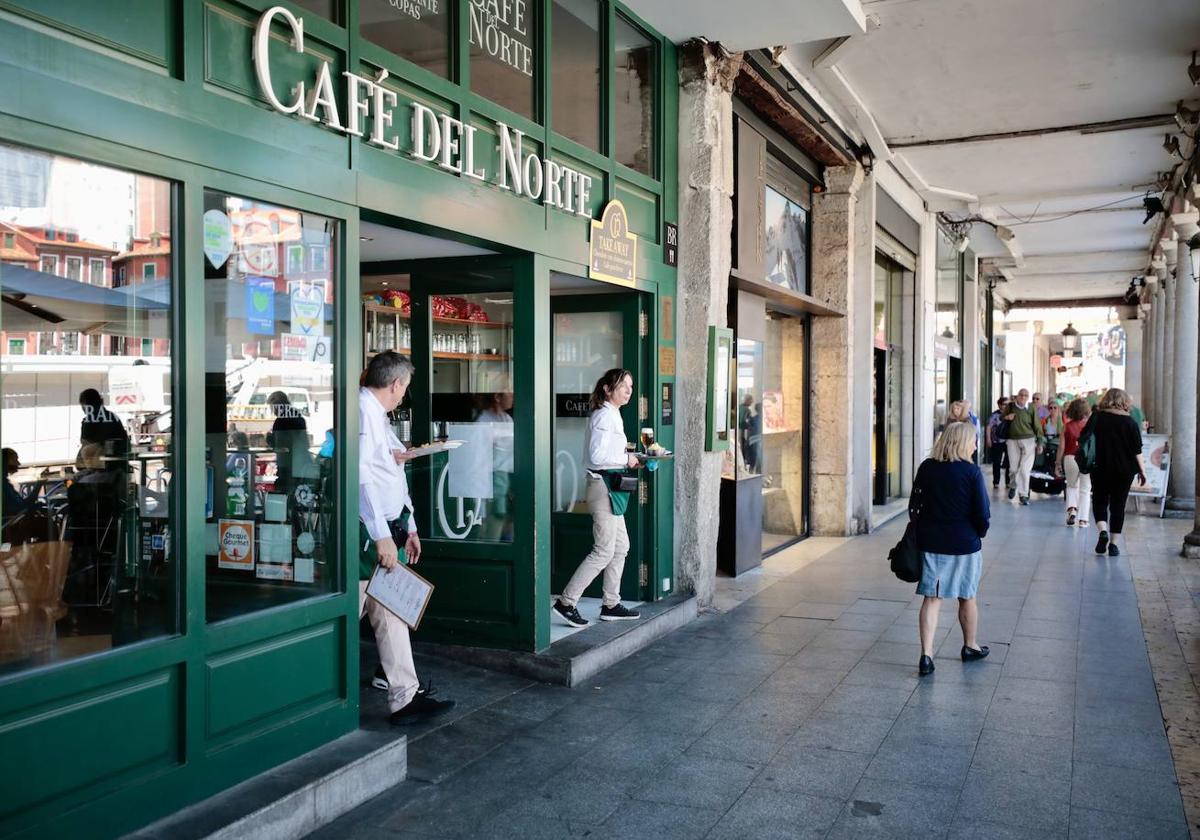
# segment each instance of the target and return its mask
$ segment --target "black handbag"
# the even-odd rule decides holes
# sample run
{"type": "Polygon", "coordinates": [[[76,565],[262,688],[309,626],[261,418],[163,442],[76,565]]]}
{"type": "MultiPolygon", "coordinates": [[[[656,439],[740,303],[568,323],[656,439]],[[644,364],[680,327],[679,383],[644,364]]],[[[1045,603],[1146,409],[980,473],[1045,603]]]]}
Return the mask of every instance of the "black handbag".
{"type": "Polygon", "coordinates": [[[630,493],[638,490],[638,480],[637,475],[621,471],[605,472],[605,479],[608,489],[613,492],[617,492],[630,493]]]}
{"type": "Polygon", "coordinates": [[[916,583],[921,579],[923,568],[923,555],[917,541],[916,524],[920,517],[923,507],[922,491],[919,483],[920,469],[913,484],[909,502],[909,522],[901,539],[889,552],[888,557],[891,570],[899,580],[909,583],[916,583]]]}

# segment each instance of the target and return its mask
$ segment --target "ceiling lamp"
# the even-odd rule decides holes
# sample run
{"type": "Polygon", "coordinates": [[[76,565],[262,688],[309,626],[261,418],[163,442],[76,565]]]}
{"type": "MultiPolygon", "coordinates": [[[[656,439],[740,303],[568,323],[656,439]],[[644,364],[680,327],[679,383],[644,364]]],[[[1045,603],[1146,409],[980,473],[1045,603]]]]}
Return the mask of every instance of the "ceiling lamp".
{"type": "Polygon", "coordinates": [[[1079,333],[1074,327],[1070,321],[1061,334],[1063,341],[1063,346],[1065,351],[1072,351],[1077,348],[1079,339],[1079,333]]]}
{"type": "Polygon", "coordinates": [[[1156,214],[1165,213],[1165,207],[1158,196],[1148,195],[1143,198],[1143,206],[1146,212],[1143,224],[1148,223],[1156,214]]]}
{"type": "Polygon", "coordinates": [[[1191,109],[1184,105],[1181,99],[1177,104],[1177,108],[1175,114],[1175,121],[1181,130],[1185,130],[1191,125],[1200,121],[1200,111],[1191,109]]]}
{"type": "Polygon", "coordinates": [[[1188,68],[1188,76],[1194,86],[1200,86],[1200,63],[1197,59],[1197,51],[1193,51],[1191,63],[1188,68]]]}

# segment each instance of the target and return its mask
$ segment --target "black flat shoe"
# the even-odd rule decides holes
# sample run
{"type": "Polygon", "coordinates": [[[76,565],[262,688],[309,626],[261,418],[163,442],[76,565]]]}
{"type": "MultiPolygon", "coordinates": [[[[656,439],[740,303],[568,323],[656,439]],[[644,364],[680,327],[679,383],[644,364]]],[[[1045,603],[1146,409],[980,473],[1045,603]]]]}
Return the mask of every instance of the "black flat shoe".
{"type": "Polygon", "coordinates": [[[1101,531],[1099,537],[1098,541],[1095,547],[1095,553],[1099,555],[1105,554],[1109,544],[1109,536],[1107,531],[1101,531]]]}
{"type": "Polygon", "coordinates": [[[925,676],[934,672],[935,666],[932,658],[924,655],[920,657],[918,669],[920,676],[925,676]]]}
{"type": "Polygon", "coordinates": [[[1109,557],[1115,557],[1120,556],[1120,551],[1118,547],[1115,543],[1110,542],[1107,548],[1107,552],[1109,557]]]}
{"type": "Polygon", "coordinates": [[[980,660],[986,658],[990,652],[989,646],[982,646],[978,649],[973,649],[964,645],[961,649],[960,654],[962,661],[967,661],[980,660]]]}

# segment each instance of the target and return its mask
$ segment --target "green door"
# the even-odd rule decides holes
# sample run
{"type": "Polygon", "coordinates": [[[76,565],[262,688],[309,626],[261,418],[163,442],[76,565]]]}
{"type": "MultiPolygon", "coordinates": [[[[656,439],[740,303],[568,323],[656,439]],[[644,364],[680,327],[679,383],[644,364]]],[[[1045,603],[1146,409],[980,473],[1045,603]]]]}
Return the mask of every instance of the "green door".
{"type": "Polygon", "coordinates": [[[414,446],[445,439],[463,442],[454,450],[412,460],[408,470],[425,557],[417,569],[435,585],[435,594],[420,632],[425,638],[475,644],[529,648],[535,647],[534,597],[538,563],[545,563],[545,549],[537,549],[533,444],[537,396],[533,382],[537,309],[532,256],[410,261],[406,266],[411,288],[411,351],[415,369],[408,400],[411,413],[411,442],[414,446]]]}
{"type": "MultiPolygon", "coordinates": [[[[634,377],[634,397],[622,411],[627,439],[635,443],[647,409],[646,354],[641,326],[645,321],[643,295],[628,293],[552,297],[551,304],[553,328],[552,402],[554,413],[553,428],[551,590],[559,594],[592,546],[592,520],[586,504],[585,439],[589,420],[588,399],[597,380],[609,368],[629,368],[634,377]]],[[[631,545],[626,561],[620,593],[624,600],[651,600],[648,541],[651,508],[645,504],[648,491],[643,477],[642,490],[632,499],[625,517],[631,545]]],[[[589,598],[602,595],[599,577],[584,594],[589,598]]]]}

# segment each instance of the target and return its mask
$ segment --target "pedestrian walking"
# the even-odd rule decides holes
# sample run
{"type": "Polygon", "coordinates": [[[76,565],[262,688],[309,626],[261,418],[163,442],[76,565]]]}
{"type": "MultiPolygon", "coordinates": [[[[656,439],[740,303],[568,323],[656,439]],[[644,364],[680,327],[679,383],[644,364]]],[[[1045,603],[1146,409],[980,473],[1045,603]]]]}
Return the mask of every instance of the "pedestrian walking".
{"type": "Polygon", "coordinates": [[[1095,437],[1095,464],[1092,470],[1093,513],[1099,532],[1099,538],[1095,548],[1096,554],[1106,554],[1116,557],[1121,553],[1116,540],[1122,532],[1127,501],[1134,476],[1143,487],[1147,481],[1141,455],[1142,447],[1141,431],[1130,414],[1133,402],[1123,389],[1110,388],[1101,398],[1083,433],[1095,437]]]}
{"type": "Polygon", "coordinates": [[[1008,423],[1007,439],[1008,459],[1016,481],[1009,486],[1008,498],[1019,497],[1020,505],[1029,505],[1029,487],[1030,477],[1036,456],[1040,454],[1044,437],[1037,415],[1037,403],[1030,404],[1028,389],[1020,389],[1015,401],[1009,404],[1005,416],[1008,423]]]}
{"type": "Polygon", "coordinates": [[[1087,526],[1091,499],[1091,475],[1080,471],[1075,456],[1079,449],[1079,439],[1091,414],[1091,409],[1085,399],[1075,399],[1067,406],[1066,419],[1063,428],[1063,439],[1057,455],[1056,474],[1063,477],[1066,483],[1067,526],[1087,526]]]}
{"type": "Polygon", "coordinates": [[[942,598],[958,598],[958,615],[964,641],[959,655],[964,662],[985,658],[990,652],[988,647],[977,645],[978,609],[976,599],[982,564],[982,539],[987,533],[990,520],[990,507],[981,470],[972,460],[977,446],[971,424],[951,423],[940,435],[930,455],[919,467],[914,483],[920,490],[920,508],[914,518],[917,545],[923,556],[923,571],[916,592],[924,597],[919,616],[920,657],[918,669],[921,676],[934,672],[934,638],[942,598]]]}
{"type": "Polygon", "coordinates": [[[587,500],[593,519],[593,549],[580,565],[555,603],[553,608],[570,626],[583,627],[589,623],[578,612],[577,603],[597,575],[603,572],[603,598],[600,621],[637,620],[640,614],[621,605],[620,584],[629,542],[624,516],[630,492],[618,489],[627,469],[637,467],[640,461],[629,451],[620,409],[631,400],[633,388],[632,373],[623,369],[608,370],[597,382],[590,397],[591,414],[586,442],[587,500]]]}
{"type": "Polygon", "coordinates": [[[1052,402],[1049,406],[1047,415],[1042,419],[1041,424],[1043,435],[1047,442],[1060,440],[1063,426],[1063,420],[1061,408],[1056,402],[1052,402]]]}
{"type": "Polygon", "coordinates": [[[978,463],[978,445],[979,423],[978,417],[971,410],[971,401],[964,399],[952,402],[949,411],[947,422],[952,423],[957,422],[970,424],[976,435],[976,450],[972,457],[973,463],[978,463]]]}
{"type": "Polygon", "coordinates": [[[1001,474],[1003,470],[1006,488],[1011,485],[1011,475],[1006,443],[1008,423],[1003,416],[1010,402],[1007,397],[1000,397],[997,401],[997,410],[990,415],[985,432],[985,441],[992,466],[993,477],[992,488],[999,488],[1001,474]]]}
{"type": "Polygon", "coordinates": [[[404,553],[405,562],[416,565],[421,556],[421,546],[404,468],[406,449],[393,432],[387,415],[402,403],[414,369],[410,359],[393,351],[385,351],[372,358],[365,370],[359,392],[359,497],[362,551],[359,566],[360,619],[365,613],[374,631],[387,690],[391,724],[411,724],[445,713],[455,706],[455,701],[433,699],[434,690],[420,686],[413,660],[408,626],[365,592],[377,564],[390,572],[401,563],[400,552],[404,553]]]}

